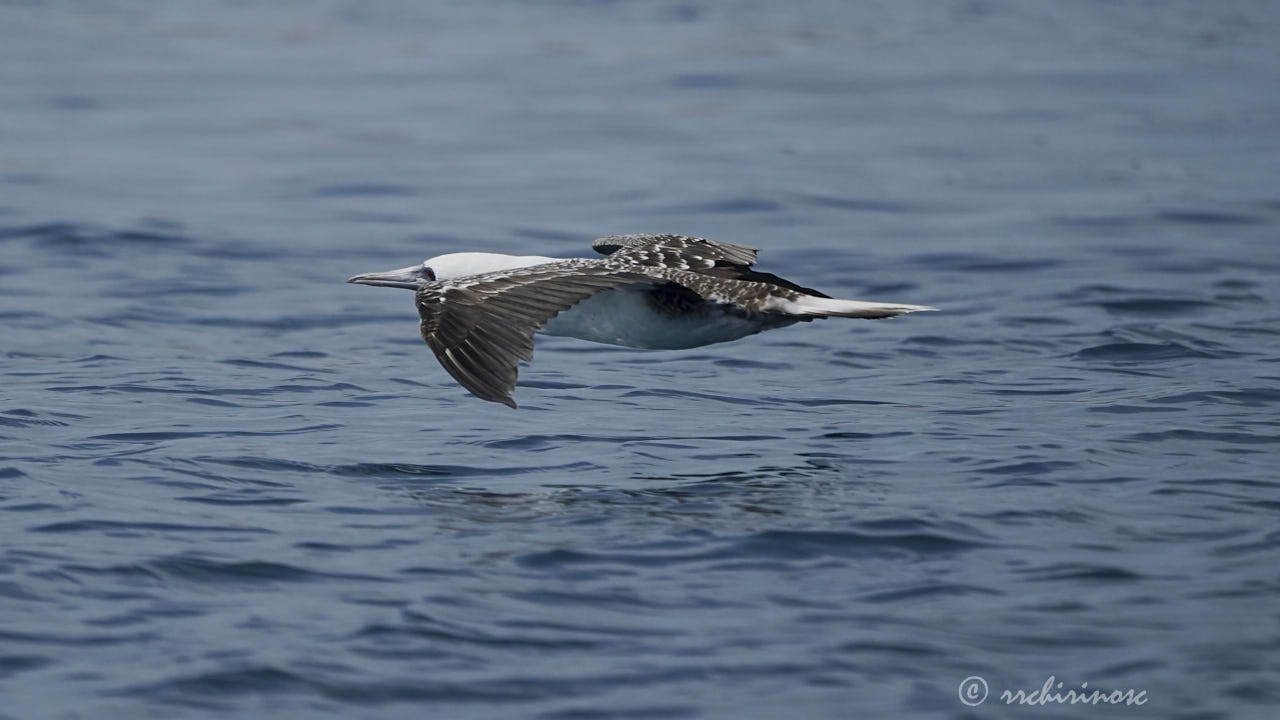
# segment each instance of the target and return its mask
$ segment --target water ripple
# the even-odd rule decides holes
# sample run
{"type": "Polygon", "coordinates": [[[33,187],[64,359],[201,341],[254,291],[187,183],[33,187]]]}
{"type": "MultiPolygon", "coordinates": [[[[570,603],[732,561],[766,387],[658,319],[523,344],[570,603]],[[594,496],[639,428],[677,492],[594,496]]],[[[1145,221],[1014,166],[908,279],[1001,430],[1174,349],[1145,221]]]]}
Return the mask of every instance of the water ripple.
{"type": "Polygon", "coordinates": [[[32,532],[57,533],[71,533],[105,531],[111,533],[145,532],[204,533],[270,533],[271,531],[264,528],[245,527],[133,521],[93,520],[75,520],[35,526],[27,529],[32,532]]]}

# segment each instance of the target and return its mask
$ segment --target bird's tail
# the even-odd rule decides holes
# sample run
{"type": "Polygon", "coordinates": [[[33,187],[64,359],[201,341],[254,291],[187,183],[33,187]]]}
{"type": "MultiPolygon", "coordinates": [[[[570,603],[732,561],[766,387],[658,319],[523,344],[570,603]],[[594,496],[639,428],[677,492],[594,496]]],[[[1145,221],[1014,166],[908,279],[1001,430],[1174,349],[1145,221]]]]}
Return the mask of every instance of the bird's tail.
{"type": "Polygon", "coordinates": [[[890,317],[918,311],[934,311],[938,308],[926,306],[814,297],[805,295],[793,300],[784,300],[779,302],[776,307],[770,308],[776,312],[803,317],[841,317],[874,319],[890,317]]]}

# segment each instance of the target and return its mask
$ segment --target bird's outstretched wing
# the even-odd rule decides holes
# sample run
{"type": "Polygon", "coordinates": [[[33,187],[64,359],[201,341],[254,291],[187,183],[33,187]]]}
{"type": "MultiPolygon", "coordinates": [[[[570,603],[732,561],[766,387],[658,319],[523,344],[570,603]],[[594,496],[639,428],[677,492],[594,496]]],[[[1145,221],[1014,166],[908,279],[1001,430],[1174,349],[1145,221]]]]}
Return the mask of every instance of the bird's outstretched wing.
{"type": "Polygon", "coordinates": [[[617,269],[597,260],[578,259],[433,283],[417,291],[416,299],[422,336],[446,371],[471,393],[482,399],[517,407],[510,395],[516,384],[518,362],[532,360],[534,332],[550,318],[598,292],[629,285],[662,283],[662,279],[617,269]]]}
{"type": "Polygon", "coordinates": [[[799,285],[773,274],[752,269],[757,257],[757,250],[746,246],[687,236],[666,234],[634,234],[602,237],[592,243],[593,250],[608,255],[610,262],[678,270],[686,270],[719,278],[767,284],[823,298],[830,297],[817,290],[799,285]]]}
{"type": "Polygon", "coordinates": [[[603,237],[592,242],[593,250],[610,256],[610,260],[646,265],[657,265],[674,269],[683,269],[704,272],[716,267],[729,266],[748,267],[756,262],[757,249],[744,246],[688,236],[665,234],[634,234],[603,237]]]}

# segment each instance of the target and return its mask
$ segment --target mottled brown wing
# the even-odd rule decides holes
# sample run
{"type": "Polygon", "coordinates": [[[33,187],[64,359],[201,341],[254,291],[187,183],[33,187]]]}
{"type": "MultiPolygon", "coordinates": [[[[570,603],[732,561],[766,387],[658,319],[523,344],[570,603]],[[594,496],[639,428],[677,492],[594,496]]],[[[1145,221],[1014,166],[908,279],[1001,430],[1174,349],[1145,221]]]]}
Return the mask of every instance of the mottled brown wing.
{"type": "Polygon", "coordinates": [[[532,360],[534,332],[551,318],[580,301],[599,292],[628,285],[662,282],[637,273],[621,272],[599,261],[573,260],[518,270],[476,276],[460,280],[432,283],[418,291],[416,298],[422,336],[446,371],[467,390],[482,399],[517,407],[510,395],[516,384],[518,362],[532,360]]]}
{"type": "Polygon", "coordinates": [[[636,234],[604,237],[594,241],[591,246],[598,252],[608,255],[611,261],[644,265],[658,265],[671,268],[698,271],[706,271],[719,266],[735,266],[748,267],[756,261],[757,250],[749,247],[688,236],[664,234],[636,234]]]}
{"type": "Polygon", "coordinates": [[[594,241],[592,247],[599,252],[609,255],[609,260],[620,264],[631,263],[646,267],[659,266],[672,269],[685,270],[720,278],[767,284],[823,298],[830,297],[817,290],[797,284],[773,274],[755,270],[751,267],[756,261],[758,250],[749,247],[706,239],[677,235],[660,235],[638,234],[603,237],[594,241]]]}
{"type": "Polygon", "coordinates": [[[683,288],[687,291],[695,294],[704,301],[727,305],[748,313],[767,313],[772,302],[779,298],[793,300],[800,297],[800,293],[769,283],[720,278],[710,274],[678,269],[665,269],[658,272],[670,282],[683,288]]]}

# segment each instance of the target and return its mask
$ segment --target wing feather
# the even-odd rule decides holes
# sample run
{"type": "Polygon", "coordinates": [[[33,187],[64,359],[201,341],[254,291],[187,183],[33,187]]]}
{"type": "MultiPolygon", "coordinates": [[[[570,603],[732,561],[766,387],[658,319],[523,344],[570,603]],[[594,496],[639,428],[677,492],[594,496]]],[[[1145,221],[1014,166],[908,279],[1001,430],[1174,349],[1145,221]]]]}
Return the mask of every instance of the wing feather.
{"type": "Polygon", "coordinates": [[[719,278],[767,284],[823,298],[830,297],[817,290],[797,284],[773,274],[752,269],[757,257],[757,250],[750,247],[690,236],[638,234],[602,237],[593,242],[592,246],[599,252],[608,254],[611,262],[636,264],[648,268],[659,266],[676,270],[686,270],[719,278]]]}
{"type": "Polygon", "coordinates": [[[517,381],[519,362],[533,359],[533,333],[551,318],[584,299],[602,291],[628,285],[661,283],[665,280],[612,266],[600,260],[570,260],[511,271],[506,271],[428,284],[416,296],[422,336],[446,371],[467,390],[483,399],[516,407],[510,395],[517,381]]]}
{"type": "Polygon", "coordinates": [[[593,241],[592,246],[596,251],[610,256],[610,260],[645,265],[663,265],[674,268],[702,271],[721,266],[733,266],[748,267],[756,262],[757,250],[750,247],[701,238],[670,234],[636,234],[603,237],[593,241]]]}

